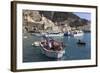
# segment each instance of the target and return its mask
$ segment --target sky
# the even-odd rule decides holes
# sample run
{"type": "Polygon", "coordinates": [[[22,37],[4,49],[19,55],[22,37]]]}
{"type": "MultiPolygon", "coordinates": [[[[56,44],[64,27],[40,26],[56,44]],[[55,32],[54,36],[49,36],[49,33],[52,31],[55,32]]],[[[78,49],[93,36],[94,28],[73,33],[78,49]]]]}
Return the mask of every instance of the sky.
{"type": "Polygon", "coordinates": [[[86,20],[91,20],[91,13],[79,12],[74,12],[74,14],[75,14],[81,18],[88,19],[86,20]]]}

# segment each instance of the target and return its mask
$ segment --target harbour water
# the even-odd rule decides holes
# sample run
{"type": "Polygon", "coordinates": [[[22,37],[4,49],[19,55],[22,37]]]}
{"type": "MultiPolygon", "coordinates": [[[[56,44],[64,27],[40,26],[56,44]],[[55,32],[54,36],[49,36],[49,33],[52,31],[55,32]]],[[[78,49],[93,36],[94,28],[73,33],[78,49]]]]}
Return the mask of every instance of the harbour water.
{"type": "Polygon", "coordinates": [[[40,62],[51,61],[66,60],[75,60],[90,59],[91,57],[91,35],[88,31],[88,33],[86,33],[82,36],[78,37],[79,36],[75,37],[70,36],[62,37],[52,37],[56,40],[61,41],[67,46],[64,47],[65,51],[65,53],[62,58],[58,59],[50,58],[43,54],[42,55],[41,48],[41,47],[32,46],[32,44],[34,41],[38,41],[42,38],[38,36],[39,37],[29,34],[31,33],[24,33],[23,36],[23,62],[40,62]],[[84,46],[77,45],[78,39],[80,39],[84,41],[85,43],[86,41],[86,45],[84,46]],[[24,38],[25,35],[27,38],[24,38]]]}

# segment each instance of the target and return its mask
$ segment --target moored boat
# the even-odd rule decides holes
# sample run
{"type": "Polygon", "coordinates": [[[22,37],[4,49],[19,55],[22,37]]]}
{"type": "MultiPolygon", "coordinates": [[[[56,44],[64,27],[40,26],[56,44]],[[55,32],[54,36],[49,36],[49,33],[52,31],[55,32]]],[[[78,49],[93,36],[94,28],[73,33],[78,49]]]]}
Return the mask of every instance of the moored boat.
{"type": "Polygon", "coordinates": [[[38,36],[42,36],[42,34],[40,33],[31,33],[31,35],[38,36]]]}
{"type": "Polygon", "coordinates": [[[64,33],[56,32],[58,33],[53,32],[51,33],[45,33],[46,38],[47,37],[58,36],[64,36],[64,33]]]}
{"type": "Polygon", "coordinates": [[[83,36],[84,34],[84,32],[80,30],[74,30],[76,31],[72,31],[71,34],[73,36],[83,36]]]}
{"type": "Polygon", "coordinates": [[[32,46],[40,46],[40,42],[38,41],[36,41],[32,43],[32,46]]]}

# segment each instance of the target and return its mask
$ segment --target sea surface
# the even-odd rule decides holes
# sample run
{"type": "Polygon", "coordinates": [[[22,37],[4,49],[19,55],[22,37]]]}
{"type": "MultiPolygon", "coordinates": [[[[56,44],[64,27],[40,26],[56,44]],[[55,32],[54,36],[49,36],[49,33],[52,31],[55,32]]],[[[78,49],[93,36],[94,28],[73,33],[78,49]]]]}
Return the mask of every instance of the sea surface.
{"type": "Polygon", "coordinates": [[[53,61],[68,60],[80,60],[84,59],[82,60],[87,59],[91,59],[91,35],[88,31],[88,33],[86,33],[82,36],[78,37],[69,36],[63,37],[51,37],[56,40],[61,41],[65,44],[63,45],[67,45],[63,48],[65,49],[65,53],[62,58],[58,59],[50,58],[43,54],[42,55],[41,48],[41,47],[32,46],[32,44],[34,41],[38,41],[42,39],[41,38],[40,36],[31,35],[30,33],[23,33],[23,62],[41,62],[45,61],[43,62],[48,61],[53,61]],[[79,39],[80,39],[85,42],[86,42],[86,45],[84,46],[77,45],[77,43],[79,39]],[[25,38],[26,37],[28,38],[25,38]]]}

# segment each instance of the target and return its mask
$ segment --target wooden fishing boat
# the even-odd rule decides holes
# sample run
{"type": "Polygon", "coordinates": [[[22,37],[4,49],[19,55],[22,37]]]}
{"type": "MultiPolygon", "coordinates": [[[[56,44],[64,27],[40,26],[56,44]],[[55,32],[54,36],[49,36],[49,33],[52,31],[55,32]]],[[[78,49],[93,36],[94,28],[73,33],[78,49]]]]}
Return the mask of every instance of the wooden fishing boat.
{"type": "Polygon", "coordinates": [[[42,53],[49,57],[54,58],[61,58],[65,52],[65,51],[62,47],[58,47],[61,49],[59,50],[52,50],[48,47],[41,43],[40,42],[40,46],[43,47],[41,49],[42,53]]]}

